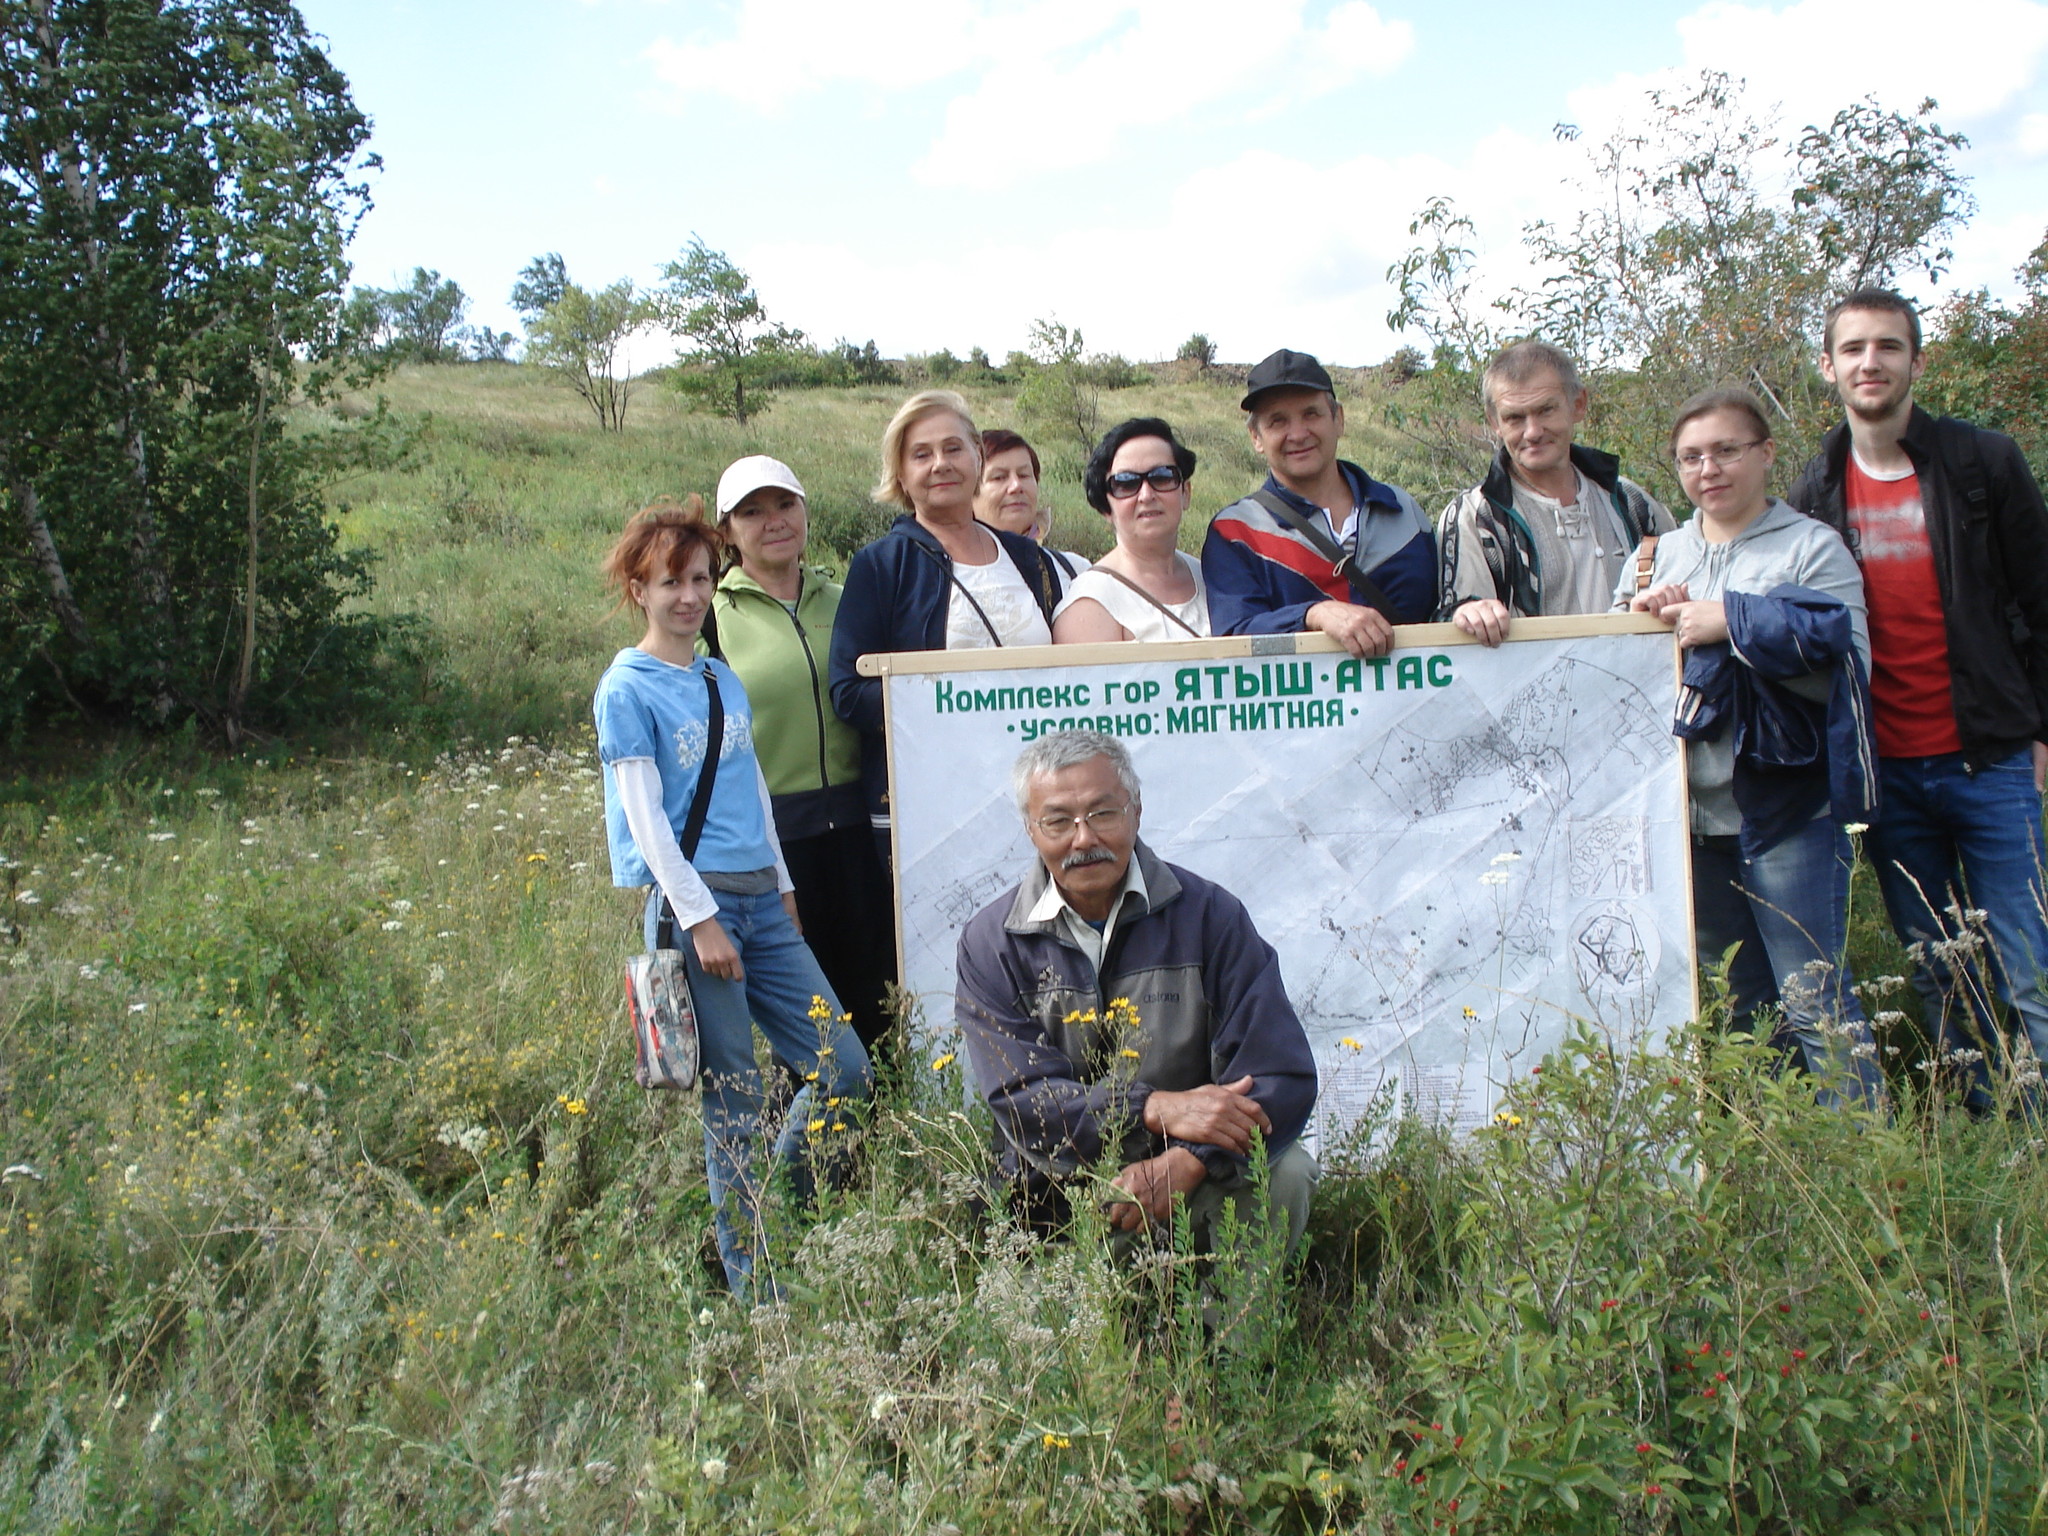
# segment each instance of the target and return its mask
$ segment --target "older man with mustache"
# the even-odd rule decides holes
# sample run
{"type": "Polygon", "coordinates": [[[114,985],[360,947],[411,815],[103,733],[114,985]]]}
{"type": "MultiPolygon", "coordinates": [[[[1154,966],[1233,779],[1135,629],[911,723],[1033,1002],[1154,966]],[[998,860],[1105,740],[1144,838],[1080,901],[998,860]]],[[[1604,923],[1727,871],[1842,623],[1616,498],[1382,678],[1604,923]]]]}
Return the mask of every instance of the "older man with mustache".
{"type": "Polygon", "coordinates": [[[1185,1201],[1198,1249],[1206,1251],[1226,1204],[1255,1231],[1253,1149],[1262,1142],[1267,1160],[1265,1216],[1293,1247],[1304,1228],[1317,1169],[1299,1140],[1315,1098],[1318,1078],[1306,1036],[1282,985],[1277,957],[1235,897],[1198,875],[1160,860],[1138,839],[1142,797],[1127,751],[1113,736],[1073,730],[1039,738],[1016,761],[1012,782],[1038,858],[1021,885],[970,920],[958,945],[957,1017],[977,1084],[993,1111],[1002,1168],[1031,1224],[1045,1229],[1062,1223],[1091,1165],[1108,1174],[1095,1192],[1114,1230],[1134,1237],[1170,1228],[1175,1200],[1185,1201]]]}

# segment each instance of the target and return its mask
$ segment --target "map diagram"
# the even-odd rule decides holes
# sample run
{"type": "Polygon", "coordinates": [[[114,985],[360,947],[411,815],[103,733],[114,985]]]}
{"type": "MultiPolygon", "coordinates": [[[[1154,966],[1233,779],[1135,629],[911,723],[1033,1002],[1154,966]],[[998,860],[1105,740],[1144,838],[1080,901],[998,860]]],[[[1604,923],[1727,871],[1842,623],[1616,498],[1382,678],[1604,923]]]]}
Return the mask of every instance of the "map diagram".
{"type": "MultiPolygon", "coordinates": [[[[1318,1056],[1323,1082],[1314,1129],[1321,1143],[1343,1136],[1379,1094],[1394,1092],[1403,1108],[1463,1127],[1485,1122],[1503,1085],[1557,1046],[1577,1018],[1619,1037],[1670,1028],[1693,1014],[1692,957],[1682,757],[1670,730],[1674,686],[1669,637],[1635,633],[1444,649],[1443,685],[1340,690],[1335,657],[1316,657],[1316,690],[1342,701],[1346,713],[1334,728],[1178,731],[1163,708],[1151,730],[1124,732],[1144,789],[1142,835],[1160,856],[1209,876],[1237,894],[1281,957],[1284,979],[1318,1056]]],[[[1034,856],[1011,795],[1009,767],[1023,744],[1017,721],[1000,713],[935,711],[930,677],[890,677],[906,981],[923,1001],[925,1029],[946,1033],[959,928],[981,907],[1008,895],[1034,856]]],[[[1159,679],[1164,700],[1187,688],[1171,661],[992,674],[1043,687],[1086,676],[1117,680],[1117,693],[1159,679]]]]}

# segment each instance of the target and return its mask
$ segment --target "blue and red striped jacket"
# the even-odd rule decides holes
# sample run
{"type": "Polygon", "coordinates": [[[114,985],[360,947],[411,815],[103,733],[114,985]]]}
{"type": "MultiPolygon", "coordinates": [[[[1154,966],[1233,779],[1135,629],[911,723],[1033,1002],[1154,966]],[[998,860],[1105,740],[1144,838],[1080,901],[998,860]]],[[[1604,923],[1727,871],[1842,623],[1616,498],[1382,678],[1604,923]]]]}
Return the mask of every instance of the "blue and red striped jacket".
{"type": "MultiPolygon", "coordinates": [[[[1297,532],[1249,496],[1219,510],[1209,528],[1201,556],[1213,634],[1256,634],[1302,632],[1307,609],[1328,599],[1366,606],[1364,596],[1297,532]]],[[[1434,619],[1437,602],[1436,546],[1430,523],[1412,496],[1397,487],[1373,480],[1355,463],[1340,463],[1361,512],[1353,552],[1357,566],[1371,578],[1393,606],[1395,623],[1421,623],[1434,619]]],[[[1269,476],[1263,488],[1306,518],[1322,518],[1322,511],[1269,476]]]]}

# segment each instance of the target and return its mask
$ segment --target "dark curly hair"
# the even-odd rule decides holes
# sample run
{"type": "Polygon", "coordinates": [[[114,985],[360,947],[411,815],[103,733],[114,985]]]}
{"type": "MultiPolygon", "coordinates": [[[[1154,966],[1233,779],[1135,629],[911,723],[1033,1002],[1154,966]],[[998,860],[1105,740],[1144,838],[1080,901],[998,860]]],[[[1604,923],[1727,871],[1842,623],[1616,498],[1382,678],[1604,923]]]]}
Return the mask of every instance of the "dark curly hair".
{"type": "Polygon", "coordinates": [[[1198,456],[1179,439],[1170,425],[1160,417],[1130,418],[1110,429],[1096,446],[1084,470],[1083,489],[1087,503],[1106,516],[1109,511],[1107,481],[1115,455],[1127,442],[1154,436],[1168,443],[1184,480],[1192,480],[1198,456]]]}

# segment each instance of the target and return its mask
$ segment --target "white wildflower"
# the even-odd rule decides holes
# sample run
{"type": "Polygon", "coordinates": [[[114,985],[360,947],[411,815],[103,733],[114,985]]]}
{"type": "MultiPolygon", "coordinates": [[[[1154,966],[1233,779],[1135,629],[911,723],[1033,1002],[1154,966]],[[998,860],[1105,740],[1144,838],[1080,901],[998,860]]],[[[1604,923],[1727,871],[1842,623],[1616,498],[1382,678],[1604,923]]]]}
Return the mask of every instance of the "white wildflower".
{"type": "Polygon", "coordinates": [[[722,1484],[727,1475],[728,1469],[727,1464],[722,1458],[708,1458],[702,1463],[701,1470],[704,1477],[713,1484],[722,1484]]]}

